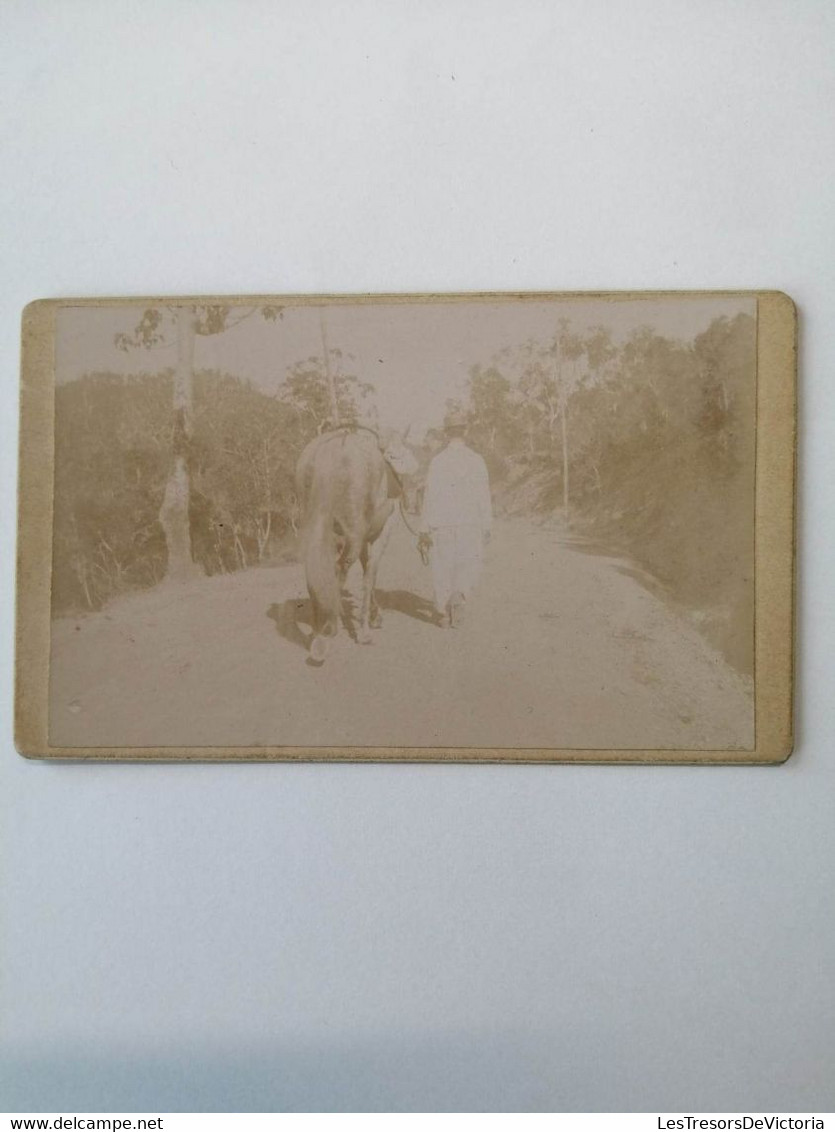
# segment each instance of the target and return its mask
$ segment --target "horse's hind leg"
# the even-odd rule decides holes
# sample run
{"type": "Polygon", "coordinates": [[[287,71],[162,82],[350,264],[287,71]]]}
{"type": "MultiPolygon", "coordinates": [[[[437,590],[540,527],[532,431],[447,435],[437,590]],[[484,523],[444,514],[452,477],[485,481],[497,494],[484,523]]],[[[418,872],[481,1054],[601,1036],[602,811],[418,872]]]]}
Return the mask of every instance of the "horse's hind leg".
{"type": "Polygon", "coordinates": [[[357,560],[361,557],[356,539],[347,533],[341,546],[336,565],[340,592],[340,609],[343,622],[350,636],[355,637],[356,633],[354,626],[355,616],[355,604],[353,596],[349,591],[347,585],[349,572],[357,560]]]}
{"type": "Polygon", "coordinates": [[[382,626],[382,614],[377,601],[376,593],[376,589],[372,589],[370,597],[369,623],[370,629],[380,629],[382,626]]]}
{"type": "Polygon", "coordinates": [[[384,525],[376,540],[364,545],[359,558],[363,568],[363,581],[360,620],[357,632],[358,643],[369,644],[372,639],[370,628],[381,628],[382,618],[375,594],[376,578],[380,562],[391,532],[391,518],[384,525]]]}

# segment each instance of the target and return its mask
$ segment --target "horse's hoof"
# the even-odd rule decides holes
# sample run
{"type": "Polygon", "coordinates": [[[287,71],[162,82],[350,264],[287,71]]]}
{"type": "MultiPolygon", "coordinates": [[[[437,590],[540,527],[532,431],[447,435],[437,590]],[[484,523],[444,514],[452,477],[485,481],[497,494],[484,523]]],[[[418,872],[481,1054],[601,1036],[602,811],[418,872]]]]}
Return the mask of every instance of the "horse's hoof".
{"type": "Polygon", "coordinates": [[[323,664],[329,653],[332,639],[320,636],[315,636],[311,642],[309,650],[310,658],[315,664],[323,664]]]}
{"type": "Polygon", "coordinates": [[[381,615],[371,619],[370,622],[370,628],[374,630],[378,630],[382,628],[383,621],[381,615]]]}
{"type": "Polygon", "coordinates": [[[357,631],[357,643],[365,645],[368,645],[372,643],[372,636],[369,629],[357,631]]]}

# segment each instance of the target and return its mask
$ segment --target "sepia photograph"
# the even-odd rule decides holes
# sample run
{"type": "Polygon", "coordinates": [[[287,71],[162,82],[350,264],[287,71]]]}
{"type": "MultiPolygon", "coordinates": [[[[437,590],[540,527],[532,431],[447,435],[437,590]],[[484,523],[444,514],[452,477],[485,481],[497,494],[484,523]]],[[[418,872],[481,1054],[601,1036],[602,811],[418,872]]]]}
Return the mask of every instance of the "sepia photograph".
{"type": "Polygon", "coordinates": [[[751,751],[755,745],[755,487],[757,298],[747,294],[675,296],[464,296],[318,300],[59,304],[54,321],[54,479],[48,715],[49,745],[69,749],[223,748],[652,751],[751,751]]]}

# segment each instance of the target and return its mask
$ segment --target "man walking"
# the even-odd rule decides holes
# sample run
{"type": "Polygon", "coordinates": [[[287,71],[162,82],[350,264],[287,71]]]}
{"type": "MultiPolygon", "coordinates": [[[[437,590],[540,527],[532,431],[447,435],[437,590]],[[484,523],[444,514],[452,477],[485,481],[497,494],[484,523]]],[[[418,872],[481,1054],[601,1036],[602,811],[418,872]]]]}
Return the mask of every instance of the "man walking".
{"type": "Polygon", "coordinates": [[[449,443],[433,458],[428,471],[424,499],[423,528],[431,541],[431,559],[436,607],[441,628],[454,627],[459,620],[462,608],[475,587],[481,572],[484,546],[489,539],[492,520],[492,509],[487,469],[483,459],[465,444],[466,419],[462,413],[450,413],[443,427],[449,443]]]}

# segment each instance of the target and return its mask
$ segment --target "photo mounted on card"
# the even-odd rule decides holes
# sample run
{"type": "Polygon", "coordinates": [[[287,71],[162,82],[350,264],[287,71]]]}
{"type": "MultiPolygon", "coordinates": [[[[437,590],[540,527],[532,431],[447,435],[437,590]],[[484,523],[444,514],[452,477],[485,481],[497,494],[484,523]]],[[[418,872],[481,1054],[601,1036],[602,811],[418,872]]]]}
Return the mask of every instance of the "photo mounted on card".
{"type": "Polygon", "coordinates": [[[72,760],[102,759],[752,763],[782,762],[791,751],[792,701],[796,321],[793,303],[778,291],[655,293],[207,297],[39,301],[24,311],[19,514],[16,742],[24,755],[72,760]]]}

